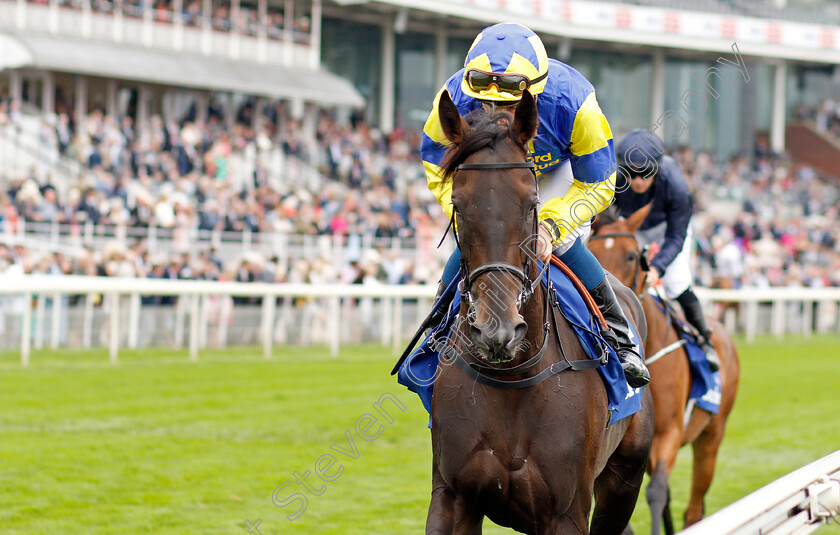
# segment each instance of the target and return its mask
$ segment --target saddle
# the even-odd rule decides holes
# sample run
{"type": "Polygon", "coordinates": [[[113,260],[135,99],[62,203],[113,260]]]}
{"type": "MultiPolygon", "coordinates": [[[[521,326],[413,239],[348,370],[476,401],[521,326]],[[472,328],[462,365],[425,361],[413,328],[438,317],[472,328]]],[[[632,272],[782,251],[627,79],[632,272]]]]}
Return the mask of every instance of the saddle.
{"type": "MultiPolygon", "coordinates": [[[[722,397],[720,373],[711,371],[705,354],[700,346],[701,334],[683,318],[682,312],[677,310],[672,302],[655,293],[652,298],[677,333],[680,339],[677,343],[665,346],[662,350],[651,356],[646,361],[648,365],[662,358],[679,347],[683,345],[688,356],[692,383],[688,401],[689,408],[695,406],[714,414],[718,414],[722,397]]],[[[690,416],[690,409],[686,413],[686,425],[690,416]]]]}

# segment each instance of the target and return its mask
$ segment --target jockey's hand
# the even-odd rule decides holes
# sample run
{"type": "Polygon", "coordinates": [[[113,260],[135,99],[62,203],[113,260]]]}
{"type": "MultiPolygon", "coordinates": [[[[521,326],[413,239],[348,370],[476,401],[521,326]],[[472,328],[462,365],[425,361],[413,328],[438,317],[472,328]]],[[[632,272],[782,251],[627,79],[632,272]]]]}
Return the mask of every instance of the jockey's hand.
{"type": "Polygon", "coordinates": [[[660,279],[660,275],[657,268],[651,267],[647,274],[645,282],[650,287],[654,287],[658,283],[660,279]]]}
{"type": "Polygon", "coordinates": [[[537,255],[539,260],[544,263],[549,260],[553,249],[551,236],[548,230],[540,224],[539,227],[539,233],[537,245],[537,255]]]}

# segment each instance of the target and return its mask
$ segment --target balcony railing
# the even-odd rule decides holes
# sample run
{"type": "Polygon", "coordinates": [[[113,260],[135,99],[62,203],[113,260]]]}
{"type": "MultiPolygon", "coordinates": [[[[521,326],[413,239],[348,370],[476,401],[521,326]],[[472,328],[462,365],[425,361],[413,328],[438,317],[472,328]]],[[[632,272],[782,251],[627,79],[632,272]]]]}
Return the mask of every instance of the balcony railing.
{"type": "Polygon", "coordinates": [[[303,66],[316,69],[319,64],[319,50],[312,33],[298,29],[276,27],[270,21],[271,17],[263,23],[257,22],[246,16],[239,16],[239,24],[233,24],[228,17],[212,17],[208,20],[203,17],[148,7],[144,8],[126,3],[54,0],[48,3],[33,3],[20,0],[0,0],[0,29],[141,46],[146,48],[188,52],[221,59],[253,61],[263,63],[303,66]]]}

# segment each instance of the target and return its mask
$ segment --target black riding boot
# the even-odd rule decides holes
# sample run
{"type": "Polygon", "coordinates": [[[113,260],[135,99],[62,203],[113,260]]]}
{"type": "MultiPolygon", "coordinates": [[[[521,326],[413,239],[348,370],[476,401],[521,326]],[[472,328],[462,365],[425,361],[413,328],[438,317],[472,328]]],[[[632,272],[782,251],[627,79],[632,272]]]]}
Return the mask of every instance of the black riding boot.
{"type": "Polygon", "coordinates": [[[601,283],[589,292],[605,318],[609,329],[602,333],[607,340],[616,350],[628,383],[632,387],[640,387],[649,383],[650,379],[649,372],[637,351],[630,337],[630,326],[606,277],[601,283]]]}
{"type": "MultiPolygon", "coordinates": [[[[442,303],[430,318],[428,327],[431,329],[439,325],[446,316],[449,310],[449,305],[454,294],[451,294],[448,298],[446,303],[442,303]]],[[[437,303],[443,295],[448,285],[442,280],[440,280],[434,300],[434,303],[437,303]]]]}
{"type": "Polygon", "coordinates": [[[712,331],[707,327],[701,304],[696,296],[690,288],[681,294],[677,299],[683,309],[686,319],[701,335],[700,345],[705,354],[712,373],[720,369],[720,362],[719,357],[715,348],[711,341],[712,331]]]}

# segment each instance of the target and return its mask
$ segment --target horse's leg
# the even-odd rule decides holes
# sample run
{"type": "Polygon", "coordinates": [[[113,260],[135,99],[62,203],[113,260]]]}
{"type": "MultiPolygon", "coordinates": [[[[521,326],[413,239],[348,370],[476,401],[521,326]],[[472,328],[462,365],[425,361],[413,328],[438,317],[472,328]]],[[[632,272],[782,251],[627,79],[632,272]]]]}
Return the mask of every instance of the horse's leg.
{"type": "Polygon", "coordinates": [[[595,505],[591,525],[591,534],[598,535],[626,533],[629,528],[629,522],[635,507],[644,477],[649,457],[654,424],[652,400],[646,391],[646,403],[641,412],[635,415],[623,438],[603,469],[596,479],[594,485],[595,505]]]}
{"type": "Polygon", "coordinates": [[[666,535],[674,535],[675,531],[674,530],[672,513],[671,508],[671,499],[670,488],[669,484],[667,488],[666,499],[666,503],[665,508],[663,512],[663,520],[664,528],[666,535]]]}
{"type": "MultiPolygon", "coordinates": [[[[595,507],[592,518],[591,527],[591,533],[595,535],[620,534],[628,527],[643,481],[645,469],[645,462],[639,463],[636,459],[631,462],[612,456],[595,482],[595,507]]],[[[646,460],[646,454],[642,459],[646,460]]]]}
{"type": "Polygon", "coordinates": [[[535,531],[536,535],[588,535],[592,532],[590,532],[587,520],[589,510],[591,506],[591,498],[586,500],[581,497],[574,501],[576,501],[565,514],[552,523],[549,527],[535,531]]]}
{"type": "Polygon", "coordinates": [[[710,486],[713,478],[718,450],[724,434],[725,416],[719,413],[693,443],[693,468],[691,493],[685,517],[685,526],[687,527],[701,520],[704,514],[704,497],[710,486]]]}
{"type": "Polygon", "coordinates": [[[651,535],[660,535],[665,510],[668,505],[668,480],[675,465],[677,456],[682,440],[682,411],[667,420],[663,431],[657,431],[659,436],[655,436],[650,459],[651,477],[646,490],[646,496],[651,512],[651,535]]]}
{"type": "Polygon", "coordinates": [[[426,535],[481,535],[482,516],[474,512],[446,486],[439,474],[435,472],[433,476],[433,490],[426,523],[426,535]]]}
{"type": "Polygon", "coordinates": [[[646,490],[646,496],[651,512],[651,535],[660,535],[664,516],[664,511],[667,506],[668,482],[668,470],[664,461],[660,459],[655,466],[646,490]]]}

